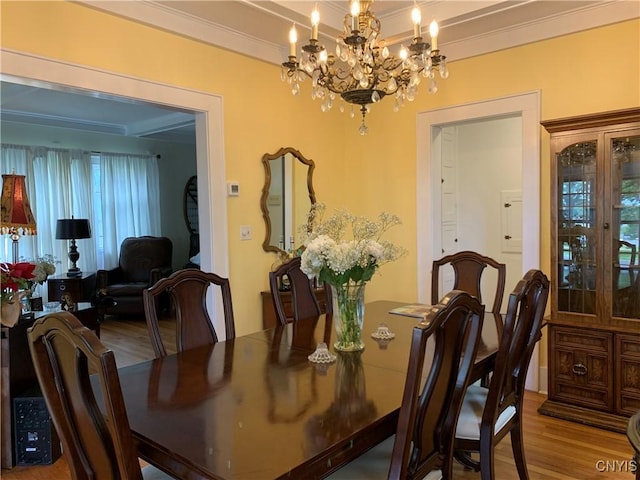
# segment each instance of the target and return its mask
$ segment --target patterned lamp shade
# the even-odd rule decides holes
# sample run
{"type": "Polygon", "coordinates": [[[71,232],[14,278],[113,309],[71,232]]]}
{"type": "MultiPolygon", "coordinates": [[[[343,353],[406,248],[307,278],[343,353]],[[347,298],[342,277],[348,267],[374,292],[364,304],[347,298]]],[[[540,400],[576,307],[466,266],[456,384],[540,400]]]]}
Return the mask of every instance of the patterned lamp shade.
{"type": "Polygon", "coordinates": [[[33,235],[37,234],[35,218],[31,210],[29,201],[26,190],[24,175],[6,174],[2,176],[3,180],[1,200],[0,227],[1,234],[22,235],[33,235]]]}

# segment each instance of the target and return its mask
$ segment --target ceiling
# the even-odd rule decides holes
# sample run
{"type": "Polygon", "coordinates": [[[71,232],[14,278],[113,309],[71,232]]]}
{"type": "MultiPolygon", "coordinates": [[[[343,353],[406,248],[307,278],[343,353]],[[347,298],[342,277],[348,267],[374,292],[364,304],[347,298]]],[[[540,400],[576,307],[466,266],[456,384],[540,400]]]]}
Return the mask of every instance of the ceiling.
{"type": "MultiPolygon", "coordinates": [[[[174,32],[271,63],[280,64],[288,53],[288,31],[295,22],[301,44],[308,31],[310,12],[317,3],[321,18],[319,40],[330,49],[341,30],[348,1],[257,1],[251,0],[229,1],[123,1],[94,0],[81,2],[95,8],[174,32]]],[[[440,50],[452,61],[603,25],[640,17],[640,0],[617,1],[541,0],[506,1],[486,0],[430,0],[417,2],[422,12],[423,33],[433,18],[440,24],[440,50]]],[[[56,126],[109,134],[194,142],[194,116],[189,113],[102,95],[49,89],[24,84],[0,75],[0,112],[2,121],[56,126]]],[[[382,23],[381,36],[392,49],[402,43],[408,44],[413,36],[410,14],[414,1],[376,1],[371,8],[382,23]]]]}

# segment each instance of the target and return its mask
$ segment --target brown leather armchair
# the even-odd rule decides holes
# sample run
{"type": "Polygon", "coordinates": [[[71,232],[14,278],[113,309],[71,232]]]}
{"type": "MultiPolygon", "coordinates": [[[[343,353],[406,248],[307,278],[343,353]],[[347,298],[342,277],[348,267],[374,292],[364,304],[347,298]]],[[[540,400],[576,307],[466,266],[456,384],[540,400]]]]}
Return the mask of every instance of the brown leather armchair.
{"type": "Polygon", "coordinates": [[[113,298],[115,305],[106,309],[106,314],[118,314],[133,315],[144,314],[143,295],[143,290],[150,287],[162,278],[172,274],[172,243],[169,238],[163,237],[142,236],[125,238],[120,247],[119,266],[110,270],[98,270],[96,278],[96,287],[99,293],[113,298]]]}

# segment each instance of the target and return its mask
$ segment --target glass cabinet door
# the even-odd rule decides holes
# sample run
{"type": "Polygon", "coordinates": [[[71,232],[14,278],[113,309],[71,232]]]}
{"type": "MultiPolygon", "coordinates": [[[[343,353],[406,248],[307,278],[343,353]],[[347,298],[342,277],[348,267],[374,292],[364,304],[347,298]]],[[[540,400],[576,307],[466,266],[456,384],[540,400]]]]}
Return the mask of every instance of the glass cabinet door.
{"type": "Polygon", "coordinates": [[[596,275],[598,264],[596,253],[596,225],[597,163],[596,159],[598,143],[595,139],[575,143],[565,148],[557,154],[557,193],[558,197],[557,230],[558,311],[588,314],[596,314],[596,275]]]}
{"type": "Polygon", "coordinates": [[[610,283],[612,289],[611,314],[615,317],[640,319],[640,180],[640,131],[632,131],[629,135],[621,136],[612,135],[607,137],[607,147],[610,153],[611,209],[611,257],[612,263],[610,283]]]}

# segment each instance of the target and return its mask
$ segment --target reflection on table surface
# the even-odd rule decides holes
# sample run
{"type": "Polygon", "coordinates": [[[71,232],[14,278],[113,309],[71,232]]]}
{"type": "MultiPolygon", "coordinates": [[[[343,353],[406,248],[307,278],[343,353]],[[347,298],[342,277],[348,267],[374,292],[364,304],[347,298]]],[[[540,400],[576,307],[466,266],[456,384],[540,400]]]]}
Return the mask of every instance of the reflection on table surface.
{"type": "MultiPolygon", "coordinates": [[[[315,478],[361,453],[369,445],[379,442],[394,432],[404,384],[412,329],[417,319],[388,314],[388,310],[402,304],[395,302],[374,302],[366,306],[364,334],[366,348],[362,353],[338,354],[337,362],[327,365],[311,364],[307,358],[319,342],[328,340],[331,349],[334,333],[324,315],[295,324],[283,326],[120,369],[120,378],[130,423],[142,457],[180,477],[238,479],[315,478]],[[379,343],[370,336],[380,322],[386,322],[397,337],[385,344],[379,343]]],[[[485,321],[487,333],[486,345],[492,345],[491,330],[495,333],[494,321],[485,321]]]]}

